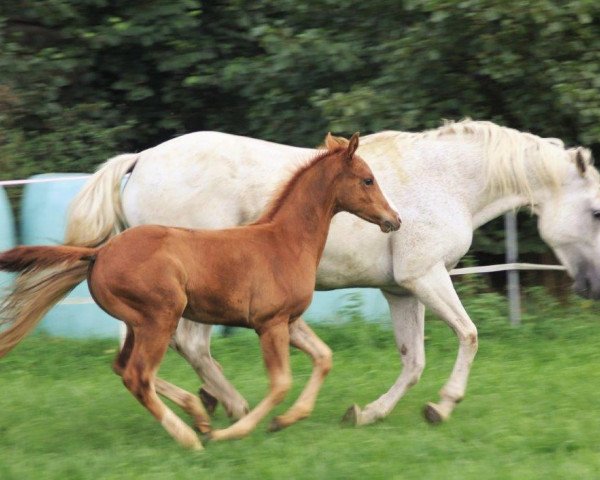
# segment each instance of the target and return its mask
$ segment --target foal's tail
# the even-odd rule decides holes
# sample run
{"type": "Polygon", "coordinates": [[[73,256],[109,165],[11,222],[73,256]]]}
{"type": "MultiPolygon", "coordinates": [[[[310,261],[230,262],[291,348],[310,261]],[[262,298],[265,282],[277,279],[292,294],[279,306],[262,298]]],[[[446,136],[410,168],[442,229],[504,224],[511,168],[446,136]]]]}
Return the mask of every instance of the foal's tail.
{"type": "Polygon", "coordinates": [[[0,307],[0,357],[2,357],[18,344],[25,336],[31,332],[48,310],[67,294],[79,283],[86,278],[90,263],[94,260],[98,249],[79,247],[55,246],[38,246],[30,247],[20,246],[0,254],[0,271],[20,272],[11,291],[0,307]],[[11,325],[2,331],[2,325],[11,325]]]}
{"type": "Polygon", "coordinates": [[[122,154],[108,160],[98,169],[71,203],[68,215],[65,244],[70,245],[93,247],[101,244],[125,228],[126,223],[121,202],[121,183],[124,176],[132,170],[139,158],[139,154],[122,154]]]}

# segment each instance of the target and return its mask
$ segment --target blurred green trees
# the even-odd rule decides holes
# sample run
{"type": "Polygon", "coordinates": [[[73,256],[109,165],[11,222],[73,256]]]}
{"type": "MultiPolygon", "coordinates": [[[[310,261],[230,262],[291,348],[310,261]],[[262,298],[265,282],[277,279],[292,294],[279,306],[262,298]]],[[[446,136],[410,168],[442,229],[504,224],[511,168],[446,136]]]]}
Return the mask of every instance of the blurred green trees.
{"type": "MultiPolygon", "coordinates": [[[[87,171],[115,153],[142,149],[188,131],[215,129],[299,145],[317,145],[327,129],[342,133],[397,129],[416,130],[438,126],[442,118],[489,119],[509,126],[600,150],[600,3],[596,0],[522,0],[380,0],[339,2],[331,0],[190,0],[168,1],[64,0],[0,2],[0,165],[3,178],[53,171],[87,171]]],[[[498,228],[494,225],[476,242],[476,248],[496,254],[498,228]]]]}

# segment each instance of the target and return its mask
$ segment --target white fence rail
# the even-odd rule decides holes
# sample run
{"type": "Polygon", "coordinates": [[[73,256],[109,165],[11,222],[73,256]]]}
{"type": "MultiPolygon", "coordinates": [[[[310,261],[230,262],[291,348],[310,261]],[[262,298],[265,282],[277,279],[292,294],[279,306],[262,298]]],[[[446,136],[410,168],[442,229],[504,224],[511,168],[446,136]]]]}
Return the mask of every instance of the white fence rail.
{"type": "Polygon", "coordinates": [[[84,179],[89,178],[92,174],[83,174],[80,176],[62,177],[42,178],[30,179],[8,180],[0,181],[0,187],[9,186],[14,186],[30,184],[41,183],[55,182],[64,181],[72,181],[84,179]]]}
{"type": "MultiPolygon", "coordinates": [[[[511,323],[515,325],[520,324],[520,297],[519,270],[543,270],[566,271],[562,265],[549,265],[518,262],[518,250],[516,213],[512,211],[505,214],[506,250],[506,259],[507,263],[483,266],[456,268],[450,271],[452,276],[461,275],[489,273],[507,271],[508,297],[511,323]]],[[[0,187],[7,187],[38,183],[73,181],[89,178],[91,174],[83,174],[76,176],[10,180],[0,181],[0,187]]],[[[79,305],[95,303],[90,297],[65,298],[61,303],[65,305],[79,305]]]]}

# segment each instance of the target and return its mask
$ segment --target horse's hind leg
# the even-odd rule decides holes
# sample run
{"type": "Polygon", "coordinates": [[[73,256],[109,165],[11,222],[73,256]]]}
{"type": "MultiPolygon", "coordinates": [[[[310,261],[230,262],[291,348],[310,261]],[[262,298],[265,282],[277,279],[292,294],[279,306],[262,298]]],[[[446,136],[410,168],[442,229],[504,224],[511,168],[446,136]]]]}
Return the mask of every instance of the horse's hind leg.
{"type": "Polygon", "coordinates": [[[269,426],[269,431],[274,431],[279,430],[309,416],[313,410],[318,393],[325,378],[332,366],[332,351],[314,332],[305,322],[301,317],[289,326],[290,334],[290,343],[310,356],[313,361],[313,370],[310,378],[300,396],[288,411],[281,415],[274,418],[269,426]]]}
{"type": "Polygon", "coordinates": [[[154,318],[147,322],[133,326],[134,342],[130,357],[122,373],[123,381],[125,385],[144,407],[146,407],[161,424],[169,434],[183,446],[194,449],[203,449],[196,433],[170,410],[159,398],[155,389],[155,375],[161,361],[168,347],[169,340],[177,322],[178,318],[168,319],[154,318]]]}
{"type": "Polygon", "coordinates": [[[240,438],[246,435],[255,428],[259,421],[263,418],[278,404],[282,402],[291,386],[291,375],[289,361],[289,330],[287,318],[278,318],[270,321],[268,325],[264,325],[260,332],[260,343],[270,380],[270,389],[266,396],[256,407],[240,420],[226,429],[214,431],[208,434],[209,439],[218,440],[240,438]]]}
{"type": "Polygon", "coordinates": [[[223,374],[221,367],[212,357],[210,353],[210,338],[211,326],[197,323],[182,318],[171,341],[171,345],[194,369],[204,383],[200,393],[201,397],[206,400],[205,405],[214,411],[217,401],[221,402],[229,417],[239,419],[248,413],[249,409],[248,403],[223,374]]]}

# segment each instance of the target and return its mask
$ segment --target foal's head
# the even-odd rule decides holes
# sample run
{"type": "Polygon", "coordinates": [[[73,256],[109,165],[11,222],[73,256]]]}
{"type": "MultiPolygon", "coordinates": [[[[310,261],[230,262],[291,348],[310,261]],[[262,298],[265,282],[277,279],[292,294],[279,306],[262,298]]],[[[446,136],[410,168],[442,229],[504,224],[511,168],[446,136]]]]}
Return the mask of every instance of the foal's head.
{"type": "Polygon", "coordinates": [[[401,222],[398,212],[389,203],[386,197],[381,190],[371,170],[364,160],[355,153],[359,144],[359,136],[356,132],[349,141],[340,137],[334,137],[328,133],[324,144],[330,152],[337,152],[341,157],[342,169],[336,183],[336,198],[338,211],[346,211],[372,223],[379,225],[383,232],[397,231],[400,227],[401,222]]]}

